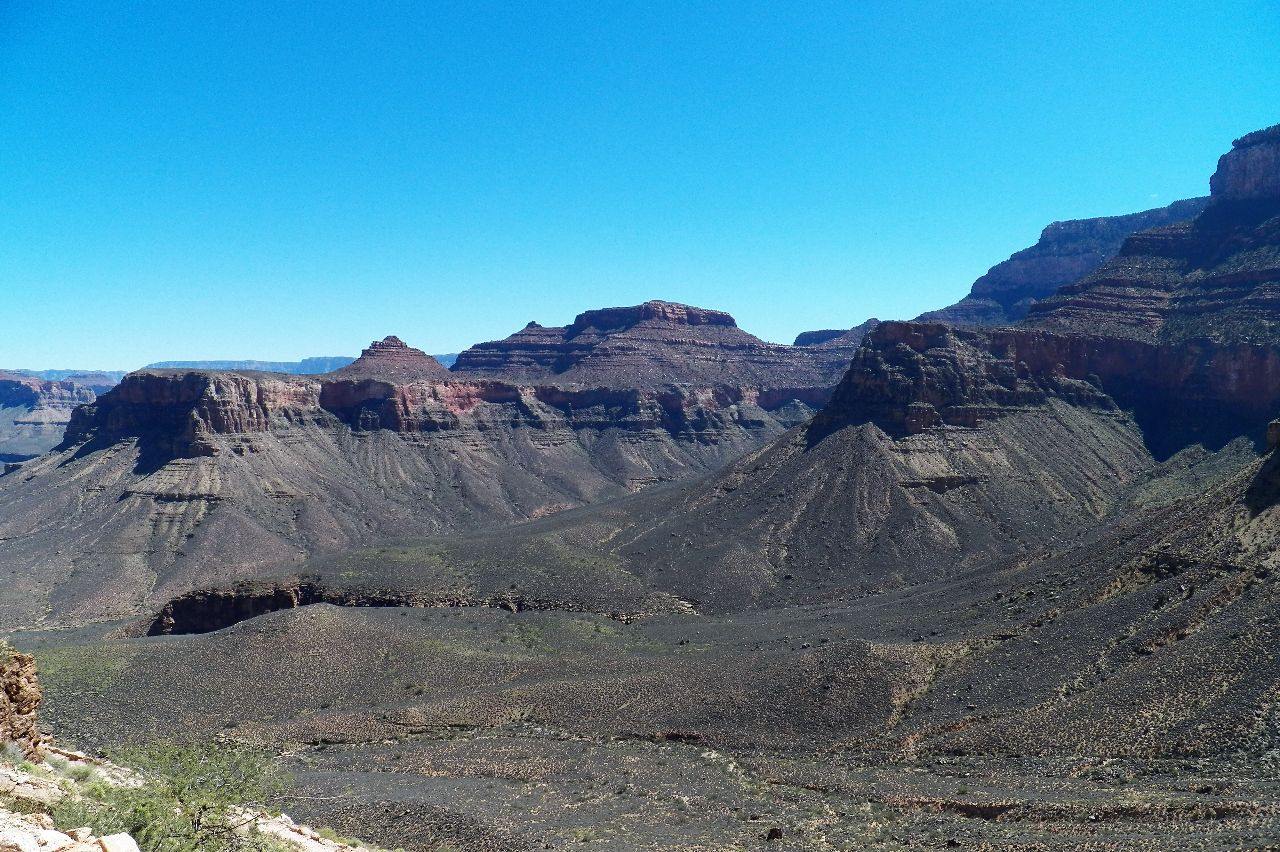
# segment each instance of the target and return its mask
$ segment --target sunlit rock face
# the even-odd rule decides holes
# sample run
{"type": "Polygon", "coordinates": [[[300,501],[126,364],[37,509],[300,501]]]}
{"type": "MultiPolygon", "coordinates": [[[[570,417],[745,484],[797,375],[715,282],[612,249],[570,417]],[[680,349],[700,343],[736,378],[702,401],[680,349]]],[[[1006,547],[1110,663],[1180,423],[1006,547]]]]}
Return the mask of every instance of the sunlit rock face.
{"type": "Polygon", "coordinates": [[[1210,180],[1211,192],[1215,201],[1251,201],[1280,199],[1280,124],[1250,133],[1234,141],[1232,150],[1220,158],[1217,170],[1210,180]]]}

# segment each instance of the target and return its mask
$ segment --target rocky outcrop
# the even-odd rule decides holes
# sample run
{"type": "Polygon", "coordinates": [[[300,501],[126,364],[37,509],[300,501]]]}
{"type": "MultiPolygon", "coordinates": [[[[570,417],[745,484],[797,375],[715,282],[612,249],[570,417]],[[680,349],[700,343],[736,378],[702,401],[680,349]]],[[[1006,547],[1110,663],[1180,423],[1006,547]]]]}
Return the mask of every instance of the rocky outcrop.
{"type": "Polygon", "coordinates": [[[0,461],[17,462],[42,454],[59,443],[75,408],[79,405],[92,403],[98,393],[106,391],[113,384],[91,376],[84,379],[92,384],[83,384],[77,379],[45,380],[22,374],[0,372],[0,461]]]}
{"type": "Polygon", "coordinates": [[[0,748],[11,746],[17,749],[25,759],[36,761],[43,759],[45,740],[39,729],[37,713],[42,697],[37,678],[35,659],[29,654],[17,652],[0,642],[0,748]]]}
{"type": "Polygon", "coordinates": [[[1020,251],[993,267],[973,284],[968,296],[952,306],[922,314],[917,320],[961,326],[995,326],[1013,324],[1023,319],[1034,302],[1052,295],[1061,287],[1093,272],[1117,254],[1126,239],[1134,233],[1187,220],[1199,214],[1208,202],[1208,198],[1195,198],[1176,202],[1168,206],[1127,215],[1055,222],[1046,227],[1035,245],[1020,251]]]}
{"type": "Polygon", "coordinates": [[[1280,124],[1250,133],[1234,141],[1232,150],[1220,158],[1217,170],[1211,179],[1210,186],[1215,202],[1264,201],[1280,198],[1280,124]]]}
{"type": "Polygon", "coordinates": [[[793,345],[798,347],[803,346],[814,346],[834,339],[844,335],[849,331],[846,329],[825,329],[802,332],[796,336],[793,345]]]}
{"type": "Polygon", "coordinates": [[[409,346],[394,335],[373,343],[353,362],[330,373],[330,377],[391,379],[404,381],[431,378],[441,379],[449,375],[445,367],[423,351],[409,346]]]}
{"type": "Polygon", "coordinates": [[[67,832],[57,830],[51,817],[43,813],[25,814],[14,813],[0,809],[0,852],[138,852],[139,847],[130,835],[122,833],[98,837],[88,828],[73,829],[67,832]]]}
{"type": "Polygon", "coordinates": [[[149,465],[157,465],[174,458],[193,458],[218,452],[208,437],[218,434],[245,434],[267,431],[274,422],[298,422],[317,410],[321,389],[319,381],[276,374],[253,374],[168,371],[142,371],[128,375],[117,387],[92,404],[74,410],[67,428],[63,447],[82,446],[102,447],[124,438],[137,438],[149,465]]]}
{"type": "Polygon", "coordinates": [[[1245,136],[1221,161],[1212,182],[1211,205],[1189,222],[1141,232],[1128,238],[1117,256],[1095,272],[1059,290],[1054,296],[1035,303],[1028,313],[1027,324],[1058,331],[1100,335],[1163,344],[1176,344],[1205,339],[1221,345],[1280,345],[1280,134],[1274,128],[1245,136]]]}
{"type": "Polygon", "coordinates": [[[737,421],[751,429],[770,420],[792,424],[826,402],[830,391],[821,385],[759,387],[678,383],[655,387],[587,387],[571,384],[521,384],[498,380],[472,379],[446,371],[430,357],[392,337],[374,344],[353,365],[317,378],[264,373],[144,371],[128,375],[114,391],[74,412],[63,446],[94,448],[134,438],[158,459],[194,458],[218,453],[212,435],[243,435],[291,429],[308,422],[330,427],[340,423],[360,431],[426,432],[487,431],[499,428],[660,430],[691,437],[721,422],[737,421]]]}
{"type": "Polygon", "coordinates": [[[871,412],[885,431],[906,435],[937,424],[972,425],[973,420],[997,415],[1008,407],[1055,396],[1077,404],[1118,405],[1133,415],[1153,453],[1161,459],[1197,442],[1215,449],[1244,434],[1262,440],[1259,424],[1280,407],[1280,351],[1273,347],[1244,344],[1225,346],[1202,340],[1181,344],[1159,344],[1100,335],[1061,334],[1028,327],[972,331],[925,323],[884,323],[871,336],[877,345],[857,354],[849,374],[817,421],[830,422],[855,402],[859,417],[871,412]],[[970,356],[983,361],[982,373],[962,377],[949,372],[953,345],[975,348],[970,356]],[[945,352],[946,364],[936,363],[945,352]]]}
{"type": "Polygon", "coordinates": [[[811,431],[826,432],[852,422],[872,422],[894,437],[913,435],[938,427],[976,428],[982,421],[998,418],[1020,409],[1045,406],[1051,397],[1076,405],[1113,412],[1116,404],[1098,386],[1084,380],[1088,372],[1073,376],[1032,344],[1029,352],[1020,351],[1017,338],[1002,334],[963,330],[932,323],[883,322],[870,336],[869,345],[860,350],[829,405],[814,418],[811,431]],[[1034,368],[1023,356],[1033,358],[1034,368]]]}
{"type": "Polygon", "coordinates": [[[535,381],[614,387],[650,388],[678,383],[766,388],[795,387],[832,387],[847,365],[846,353],[835,350],[820,351],[768,343],[740,329],[728,313],[655,300],[638,306],[582,312],[568,327],[546,327],[532,323],[504,340],[478,344],[460,354],[452,369],[455,373],[523,382],[535,381]]]}
{"type": "Polygon", "coordinates": [[[589,330],[601,333],[632,328],[639,324],[647,322],[678,326],[715,326],[725,328],[736,328],[737,324],[733,317],[725,312],[669,302],[654,300],[638,306],[589,310],[578,315],[573,324],[566,330],[571,337],[589,330]]]}

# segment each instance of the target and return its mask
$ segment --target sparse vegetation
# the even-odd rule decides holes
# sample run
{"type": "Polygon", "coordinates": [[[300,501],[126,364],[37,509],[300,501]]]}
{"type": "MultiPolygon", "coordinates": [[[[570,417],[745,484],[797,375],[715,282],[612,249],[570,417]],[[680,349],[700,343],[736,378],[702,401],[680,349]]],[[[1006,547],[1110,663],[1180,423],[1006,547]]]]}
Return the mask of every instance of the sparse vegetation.
{"type": "Polygon", "coordinates": [[[267,756],[250,749],[218,743],[186,743],[158,742],[121,751],[112,758],[139,773],[140,783],[133,786],[112,786],[100,781],[86,783],[53,810],[54,821],[65,830],[87,825],[100,835],[124,832],[131,833],[145,852],[273,852],[279,847],[256,833],[246,808],[270,813],[288,787],[288,780],[267,756]]]}

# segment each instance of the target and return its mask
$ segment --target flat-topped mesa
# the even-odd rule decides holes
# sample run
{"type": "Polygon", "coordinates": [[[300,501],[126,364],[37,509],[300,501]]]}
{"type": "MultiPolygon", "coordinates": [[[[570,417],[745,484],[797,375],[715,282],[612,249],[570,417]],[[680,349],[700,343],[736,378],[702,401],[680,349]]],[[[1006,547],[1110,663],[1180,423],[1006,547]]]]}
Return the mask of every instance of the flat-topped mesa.
{"type": "Polygon", "coordinates": [[[1229,201],[1280,201],[1280,124],[1250,133],[1234,141],[1232,150],[1222,156],[1210,183],[1214,203],[1229,201]]]}
{"type": "Polygon", "coordinates": [[[735,319],[725,312],[658,300],[653,300],[637,306],[590,310],[579,314],[566,330],[570,337],[589,329],[599,332],[606,332],[628,329],[644,322],[654,322],[673,325],[738,327],[735,319]]]}
{"type": "Polygon", "coordinates": [[[69,448],[91,442],[97,447],[128,439],[137,439],[144,453],[158,462],[176,458],[191,458],[216,454],[217,448],[210,438],[214,435],[237,435],[268,431],[275,422],[297,423],[309,420],[318,409],[320,384],[311,378],[269,373],[251,373],[145,370],[127,375],[116,387],[72,412],[61,448],[69,448]]]}
{"type": "Polygon", "coordinates": [[[447,378],[449,374],[445,367],[424,351],[409,346],[396,336],[390,335],[381,340],[371,343],[354,362],[327,375],[332,378],[371,378],[402,381],[407,380],[436,379],[447,378]]]}
{"type": "Polygon", "coordinates": [[[733,317],[725,312],[660,301],[635,306],[584,311],[567,327],[545,327],[534,322],[503,340],[481,343],[460,354],[452,369],[453,373],[523,382],[547,381],[608,387],[653,388],[680,384],[763,389],[810,389],[834,387],[847,365],[851,352],[809,350],[766,342],[738,327],[733,317]]]}

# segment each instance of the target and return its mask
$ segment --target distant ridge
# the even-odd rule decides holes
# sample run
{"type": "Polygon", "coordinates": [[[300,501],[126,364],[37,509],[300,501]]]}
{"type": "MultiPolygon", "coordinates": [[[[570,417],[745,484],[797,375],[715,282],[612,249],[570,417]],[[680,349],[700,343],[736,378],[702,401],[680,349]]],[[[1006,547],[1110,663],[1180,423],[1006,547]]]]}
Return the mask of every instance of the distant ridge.
{"type": "Polygon", "coordinates": [[[921,314],[916,321],[963,326],[990,327],[1017,323],[1025,317],[1034,303],[1052,296],[1059,288],[1093,272],[1115,256],[1126,239],[1134,233],[1191,219],[1203,211],[1209,200],[1206,196],[1174,202],[1165,207],[1124,215],[1055,222],[1046,227],[1035,245],[1019,251],[995,266],[974,282],[968,295],[955,305],[921,314]]]}
{"type": "Polygon", "coordinates": [[[61,381],[69,379],[85,385],[106,389],[119,382],[128,371],[111,371],[79,369],[45,369],[41,370],[21,369],[0,370],[0,373],[9,373],[37,378],[48,381],[61,381]]]}
{"type": "MultiPolygon", "coordinates": [[[[299,375],[319,375],[346,367],[357,359],[352,356],[316,356],[293,362],[246,360],[214,360],[166,361],[149,364],[142,369],[175,369],[236,371],[241,370],[276,372],[299,375]]],[[[458,352],[431,356],[448,368],[457,360],[458,352]]],[[[46,378],[56,378],[33,371],[23,371],[31,375],[40,375],[46,378]]],[[[47,373],[70,373],[79,371],[43,371],[47,373]]],[[[125,373],[118,373],[117,378],[122,377],[125,373]]]]}
{"type": "Polygon", "coordinates": [[[241,370],[246,370],[304,375],[316,375],[330,372],[348,365],[357,360],[352,356],[319,356],[306,358],[293,362],[246,360],[214,360],[166,361],[149,364],[143,369],[241,370]]]}

